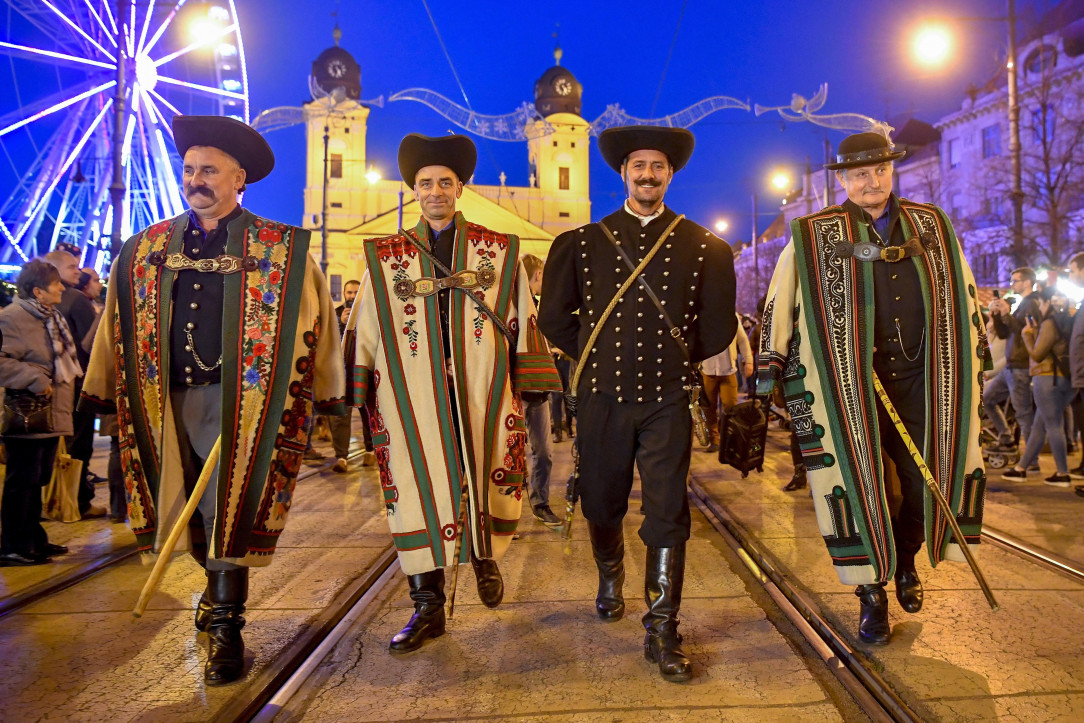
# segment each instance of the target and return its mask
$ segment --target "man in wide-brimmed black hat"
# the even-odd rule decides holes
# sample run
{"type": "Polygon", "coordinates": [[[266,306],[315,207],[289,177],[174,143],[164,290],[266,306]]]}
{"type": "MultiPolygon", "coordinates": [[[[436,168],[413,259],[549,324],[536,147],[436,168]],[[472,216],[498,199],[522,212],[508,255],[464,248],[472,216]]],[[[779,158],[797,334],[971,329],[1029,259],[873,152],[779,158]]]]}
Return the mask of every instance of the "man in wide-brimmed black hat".
{"type": "Polygon", "coordinates": [[[561,234],[552,245],[543,281],[539,325],[550,342],[579,360],[578,409],[579,490],[600,579],[595,611],[602,620],[619,620],[623,614],[624,546],[622,528],[636,464],[640,473],[644,519],[638,534],[647,546],[646,580],[645,655],[668,681],[687,681],[692,675],[692,665],[681,648],[677,630],[690,518],[686,487],[691,451],[690,392],[693,365],[728,348],[736,329],[733,257],[730,247],[701,226],[680,217],[663,203],[668,185],[691,158],[695,137],[685,129],[643,126],[610,128],[599,136],[599,148],[607,164],[620,174],[627,197],[622,207],[599,222],[561,234]],[[618,291],[622,292],[608,317],[605,311],[618,291]],[[639,280],[622,289],[636,270],[639,280]]]}
{"type": "Polygon", "coordinates": [[[244,666],[243,626],[249,567],[268,565],[285,522],[313,407],[324,413],[345,412],[342,361],[332,302],[323,276],[309,253],[310,231],[258,217],[238,204],[243,190],[272,171],[275,156],[261,134],[236,119],[214,116],[175,116],[171,127],[183,162],[183,192],[191,210],[146,228],[126,241],[114,262],[104,311],[91,354],[81,405],[94,411],[118,413],[122,467],[129,491],[128,516],[142,550],[157,551],[170,531],[219,437],[222,450],[182,543],[205,569],[208,583],[196,609],[195,628],[210,635],[205,683],[218,686],[241,677],[244,666]]]}
{"type": "Polygon", "coordinates": [[[504,586],[497,564],[512,540],[520,514],[526,461],[520,393],[560,391],[561,385],[545,342],[536,325],[534,303],[527,277],[519,260],[519,238],[470,223],[455,209],[476,164],[475,144],[465,136],[428,137],[412,133],[402,140],[397,158],[403,181],[412,188],[421,212],[415,228],[363,242],[368,273],[349,317],[343,346],[348,359],[349,404],[368,405],[388,520],[416,612],[388,645],[392,653],[407,653],[446,632],[444,568],[471,560],[482,604],[494,608],[503,600],[504,586]]]}
{"type": "Polygon", "coordinates": [[[881,132],[852,134],[840,143],[836,161],[830,164],[848,200],[792,222],[792,240],[782,252],[769,289],[760,346],[759,391],[766,394],[778,379],[782,382],[810,484],[820,527],[841,583],[856,585],[860,603],[859,640],[872,644],[886,644],[891,636],[885,582],[894,577],[896,597],[904,611],[921,610],[924,597],[914,558],[926,540],[930,563],[962,558],[959,541],[952,538],[900,430],[905,430],[953,508],[968,543],[979,541],[985,478],[979,442],[982,371],[990,362],[975,293],[974,279],[946,214],[936,206],[903,199],[893,193],[894,162],[903,156],[881,132]],[[902,501],[896,512],[887,492],[888,467],[894,468],[902,501]],[[876,375],[900,419],[893,421],[872,381],[876,375]]]}

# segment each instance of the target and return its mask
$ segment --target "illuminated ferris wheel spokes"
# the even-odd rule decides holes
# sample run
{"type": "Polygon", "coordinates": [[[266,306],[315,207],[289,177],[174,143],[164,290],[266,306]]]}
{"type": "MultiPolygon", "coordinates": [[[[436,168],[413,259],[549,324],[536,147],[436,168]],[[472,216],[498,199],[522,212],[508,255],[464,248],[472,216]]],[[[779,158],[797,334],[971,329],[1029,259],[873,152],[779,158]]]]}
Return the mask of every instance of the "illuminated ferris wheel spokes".
{"type": "Polygon", "coordinates": [[[0,183],[15,190],[0,202],[0,262],[20,261],[37,252],[45,222],[53,224],[49,247],[63,240],[87,249],[87,261],[100,266],[106,261],[100,247],[111,226],[112,147],[117,62],[124,58],[126,77],[122,155],[126,193],[122,220],[123,234],[183,210],[177,181],[170,118],[181,113],[228,115],[249,121],[248,86],[243,45],[234,0],[192,0],[132,2],[125,17],[115,17],[115,0],[9,0],[8,31],[0,42],[0,54],[11,58],[14,91],[7,107],[0,105],[0,149],[11,159],[13,183],[0,183]],[[50,67],[55,68],[55,90],[26,78],[41,78],[50,67]]]}

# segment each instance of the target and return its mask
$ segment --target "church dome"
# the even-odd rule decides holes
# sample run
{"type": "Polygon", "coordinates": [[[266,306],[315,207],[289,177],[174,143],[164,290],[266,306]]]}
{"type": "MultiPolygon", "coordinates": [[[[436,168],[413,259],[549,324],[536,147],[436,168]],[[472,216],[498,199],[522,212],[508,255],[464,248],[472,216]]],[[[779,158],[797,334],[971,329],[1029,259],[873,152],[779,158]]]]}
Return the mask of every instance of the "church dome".
{"type": "Polygon", "coordinates": [[[343,89],[346,99],[358,101],[361,95],[361,76],[360,67],[350,53],[337,45],[339,34],[336,33],[336,45],[328,48],[321,53],[313,63],[312,70],[312,77],[314,87],[329,95],[337,89],[343,89]]]}
{"type": "Polygon", "coordinates": [[[582,85],[568,69],[557,65],[549,69],[536,81],[534,91],[534,106],[544,118],[556,113],[570,113],[576,115],[581,115],[582,107],[582,85]]]}

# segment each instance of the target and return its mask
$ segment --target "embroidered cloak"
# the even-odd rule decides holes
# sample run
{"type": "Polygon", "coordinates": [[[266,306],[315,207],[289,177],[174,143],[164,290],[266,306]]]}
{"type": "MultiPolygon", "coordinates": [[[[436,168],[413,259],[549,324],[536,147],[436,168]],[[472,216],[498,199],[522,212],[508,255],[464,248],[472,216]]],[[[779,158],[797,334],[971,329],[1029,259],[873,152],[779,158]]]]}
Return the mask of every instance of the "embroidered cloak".
{"type": "Polygon", "coordinates": [[[344,340],[349,404],[368,406],[388,521],[404,574],[415,575],[452,564],[461,490],[467,488],[470,545],[463,543],[459,562],[464,562],[471,546],[478,557],[499,559],[507,549],[519,521],[525,471],[525,426],[519,392],[561,392],[561,385],[545,340],[536,325],[536,312],[525,271],[519,261],[519,239],[470,224],[458,211],[451,272],[476,271],[479,285],[470,292],[484,299],[517,337],[514,350],[490,318],[459,290],[440,291],[448,296],[451,368],[447,374],[437,293],[423,295],[425,280],[411,291],[412,282],[436,276],[433,264],[414,245],[427,242],[427,222],[421,218],[411,238],[398,235],[364,241],[367,270],[359,301],[353,306],[344,340]]]}
{"type": "MultiPolygon", "coordinates": [[[[241,270],[225,275],[225,303],[222,312],[222,437],[216,518],[208,555],[236,564],[259,567],[269,564],[289,511],[314,406],[322,414],[344,413],[343,369],[333,306],[324,278],[308,252],[310,232],[243,213],[227,225],[226,254],[244,259],[241,270]]],[[[83,392],[83,405],[99,412],[119,414],[121,459],[131,524],[141,550],[158,550],[187,500],[170,396],[169,360],[173,286],[178,273],[162,265],[166,255],[181,251],[188,213],[153,225],[126,241],[112,267],[105,308],[92,351],[83,392]]],[[[179,543],[179,550],[190,545],[187,530],[179,543]]]]}
{"type": "MultiPolygon", "coordinates": [[[[834,206],[791,222],[792,239],[781,254],[768,290],[758,360],[758,394],[768,394],[779,378],[808,473],[818,523],[841,583],[858,585],[885,581],[894,575],[896,559],[884,478],[877,410],[878,399],[872,385],[874,313],[873,262],[861,262],[846,253],[848,243],[871,242],[867,227],[841,206],[834,206]]],[[[926,312],[926,438],[914,440],[957,519],[968,544],[979,544],[986,479],[979,442],[982,371],[989,363],[985,333],[975,295],[975,282],[947,217],[938,207],[900,199],[900,217],[905,241],[918,235],[925,252],[898,262],[914,264],[921,280],[926,312]]],[[[963,561],[963,556],[929,490],[925,491],[926,546],[932,566],[944,559],[963,561]]]]}

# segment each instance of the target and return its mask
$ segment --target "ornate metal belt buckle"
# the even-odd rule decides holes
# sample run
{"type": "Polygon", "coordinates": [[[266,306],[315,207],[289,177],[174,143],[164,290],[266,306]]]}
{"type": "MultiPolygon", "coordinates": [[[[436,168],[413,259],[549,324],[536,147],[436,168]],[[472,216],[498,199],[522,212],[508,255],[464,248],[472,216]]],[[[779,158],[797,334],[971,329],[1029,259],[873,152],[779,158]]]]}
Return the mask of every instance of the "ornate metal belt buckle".
{"type": "Polygon", "coordinates": [[[905,258],[905,249],[901,247],[888,247],[881,249],[881,257],[883,261],[895,263],[905,258]]]}

